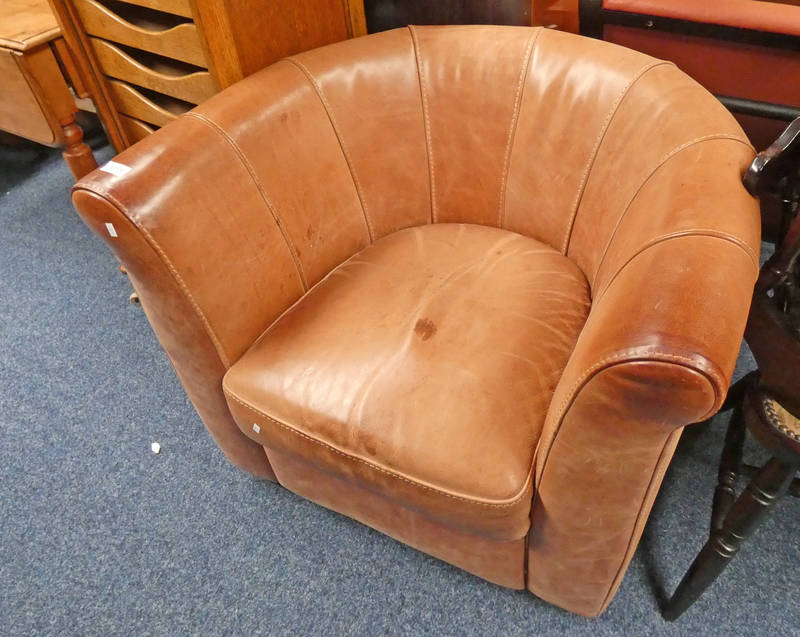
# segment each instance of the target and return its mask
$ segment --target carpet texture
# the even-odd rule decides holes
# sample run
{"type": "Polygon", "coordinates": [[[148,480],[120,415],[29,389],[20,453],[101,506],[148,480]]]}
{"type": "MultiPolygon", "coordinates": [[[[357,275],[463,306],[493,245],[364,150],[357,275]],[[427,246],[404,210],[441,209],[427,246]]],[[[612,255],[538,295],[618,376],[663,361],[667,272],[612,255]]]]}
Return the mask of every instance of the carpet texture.
{"type": "MultiPolygon", "coordinates": [[[[275,485],[256,481],[227,463],[204,430],[139,308],[128,304],[129,284],[106,247],[81,224],[69,203],[70,174],[56,151],[0,147],[0,412],[2,467],[0,490],[0,631],[7,635],[323,634],[548,635],[797,635],[800,630],[800,501],[786,498],[710,591],[674,625],[663,622],[658,612],[658,597],[672,591],[705,539],[724,424],[721,419],[688,429],[680,445],[640,545],[619,593],[604,616],[590,621],[564,612],[528,594],[501,589],[400,544],[353,521],[308,503],[275,485]],[[154,440],[162,445],[158,456],[149,448],[154,440]]],[[[743,353],[737,376],[753,366],[743,353]]],[[[111,151],[102,147],[98,158],[107,160],[111,151]]],[[[748,448],[748,460],[757,460],[755,448],[748,448]]]]}

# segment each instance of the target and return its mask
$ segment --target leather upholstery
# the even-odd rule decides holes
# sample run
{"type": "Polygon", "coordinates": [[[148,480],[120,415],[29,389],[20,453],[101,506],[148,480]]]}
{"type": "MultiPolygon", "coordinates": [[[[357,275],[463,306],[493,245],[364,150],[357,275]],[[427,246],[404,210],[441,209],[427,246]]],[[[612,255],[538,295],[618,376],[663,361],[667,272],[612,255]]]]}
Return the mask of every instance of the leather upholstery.
{"type": "Polygon", "coordinates": [[[609,603],[633,552],[682,426],[712,415],[726,395],[758,267],[759,210],[739,181],[754,152],[735,121],[705,90],[670,64],[613,45],[549,30],[509,27],[427,27],[381,33],[305,53],[256,73],[123,153],[115,160],[132,168],[122,177],[97,171],[75,187],[75,206],[127,266],[149,317],[207,427],[234,462],[310,498],[497,583],[528,588],[553,603],[586,615],[598,614],[609,603]],[[223,376],[231,410],[223,408],[223,376]]]}
{"type": "Polygon", "coordinates": [[[494,583],[516,589],[525,589],[525,568],[526,536],[510,540],[491,539],[465,532],[435,520],[413,508],[408,508],[354,482],[322,471],[313,465],[270,449],[270,459],[281,485],[307,499],[357,520],[398,540],[494,583]]]}
{"type": "Polygon", "coordinates": [[[232,413],[245,434],[269,449],[308,460],[322,470],[387,494],[389,498],[459,530],[497,540],[522,539],[528,531],[531,501],[533,452],[555,387],[589,311],[587,280],[573,262],[548,246],[514,233],[480,225],[436,224],[405,230],[382,238],[341,265],[283,315],[227,373],[223,383],[232,413]]]}

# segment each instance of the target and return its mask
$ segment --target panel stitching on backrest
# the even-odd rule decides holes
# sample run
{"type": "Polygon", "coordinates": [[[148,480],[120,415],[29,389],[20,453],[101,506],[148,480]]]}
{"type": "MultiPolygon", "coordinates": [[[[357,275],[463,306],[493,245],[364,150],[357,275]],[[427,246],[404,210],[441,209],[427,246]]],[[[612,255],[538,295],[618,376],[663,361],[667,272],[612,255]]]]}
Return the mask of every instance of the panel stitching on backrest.
{"type": "Polygon", "coordinates": [[[308,284],[297,251],[270,199],[263,184],[257,175],[253,167],[235,140],[218,124],[203,114],[193,111],[185,114],[186,117],[191,117],[203,122],[221,135],[231,147],[239,158],[257,188],[275,223],[280,231],[297,271],[303,290],[307,292],[308,284]]]}
{"type": "Polygon", "coordinates": [[[289,57],[284,60],[291,63],[300,70],[312,86],[320,101],[327,115],[339,144],[352,178],[363,213],[369,237],[371,244],[374,240],[374,233],[370,219],[367,204],[354,166],[349,152],[345,143],[332,109],[319,83],[304,64],[295,58],[289,57]]]}
{"type": "Polygon", "coordinates": [[[674,239],[693,237],[702,237],[718,239],[733,244],[742,250],[749,258],[753,264],[756,278],[759,270],[759,260],[750,247],[739,238],[729,233],[708,229],[689,229],[658,236],[643,245],[622,264],[595,298],[592,303],[597,303],[607,291],[622,272],[634,259],[653,247],[674,239]]]}
{"type": "Polygon", "coordinates": [[[693,146],[706,141],[724,140],[737,142],[745,145],[755,153],[755,151],[749,142],[742,139],[731,134],[720,133],[703,136],[690,140],[666,153],[656,164],[652,171],[651,171],[636,190],[622,211],[607,242],[597,266],[592,276],[591,286],[593,287],[596,282],[596,278],[600,271],[604,263],[609,250],[626,214],[640,193],[649,182],[668,161],[683,151],[693,146]]]}
{"type": "Polygon", "coordinates": [[[629,81],[622,89],[613,103],[601,127],[580,180],[576,194],[571,206],[571,210],[562,247],[562,252],[566,256],[582,198],[591,170],[598,155],[600,147],[610,126],[612,121],[625,97],[636,82],[653,68],[664,65],[675,66],[672,62],[656,60],[642,67],[629,81]]]}
{"type": "Polygon", "coordinates": [[[146,241],[158,255],[165,266],[199,318],[217,353],[226,370],[230,368],[231,364],[222,344],[204,313],[176,268],[159,244],[152,236],[147,229],[140,225],[121,202],[108,192],[104,190],[100,192],[86,188],[77,188],[93,195],[106,199],[143,235],[146,241]]]}
{"type": "Polygon", "coordinates": [[[427,96],[425,89],[424,73],[423,72],[420,48],[415,27],[409,24],[408,28],[411,34],[417,67],[420,90],[426,141],[426,147],[428,159],[429,177],[429,184],[431,204],[431,223],[436,223],[437,217],[436,190],[435,185],[435,174],[433,156],[432,139],[427,96]]]}
{"type": "Polygon", "coordinates": [[[534,46],[544,29],[540,27],[534,31],[529,38],[522,60],[518,82],[514,99],[514,106],[508,132],[507,141],[502,172],[498,210],[498,227],[502,228],[505,215],[506,194],[508,181],[508,174],[510,166],[510,161],[514,143],[525,84],[534,46]]]}

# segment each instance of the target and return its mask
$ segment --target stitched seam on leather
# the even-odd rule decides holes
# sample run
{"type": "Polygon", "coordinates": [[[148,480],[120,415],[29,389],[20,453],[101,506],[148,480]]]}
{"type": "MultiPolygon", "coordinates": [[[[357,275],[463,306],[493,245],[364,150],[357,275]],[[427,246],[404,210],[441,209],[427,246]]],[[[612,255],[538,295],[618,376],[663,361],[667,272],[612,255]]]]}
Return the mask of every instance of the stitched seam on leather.
{"type": "Polygon", "coordinates": [[[582,198],[593,166],[599,152],[600,147],[610,126],[624,99],[629,93],[634,84],[648,72],[654,68],[661,66],[675,66],[674,63],[662,61],[653,61],[641,68],[628,82],[616,98],[601,127],[592,149],[589,160],[585,167],[573,202],[564,240],[562,246],[562,253],[566,255],[568,251],[570,241],[582,198]]]}
{"type": "Polygon", "coordinates": [[[505,215],[506,196],[511,156],[517,128],[526,78],[532,56],[533,48],[543,30],[540,26],[530,37],[522,59],[519,78],[514,99],[514,106],[508,132],[502,172],[498,210],[498,227],[502,228],[505,215]]]}
{"type": "Polygon", "coordinates": [[[680,434],[680,430],[676,430],[668,435],[663,445],[652,471],[651,477],[633,524],[629,541],[617,571],[609,586],[608,590],[601,604],[598,609],[598,612],[610,603],[610,599],[617,585],[622,578],[624,566],[628,556],[635,550],[635,542],[634,537],[636,529],[645,512],[647,502],[653,489],[657,487],[662,481],[668,466],[668,462],[661,466],[661,462],[664,457],[673,437],[680,434]]]}
{"type": "Polygon", "coordinates": [[[416,30],[413,25],[409,25],[408,28],[411,34],[417,66],[421,97],[423,115],[423,119],[425,126],[426,146],[428,158],[429,178],[429,183],[431,202],[431,223],[436,223],[437,219],[437,207],[436,198],[435,175],[431,130],[429,112],[427,93],[425,89],[425,79],[421,57],[420,47],[416,30]]]}
{"type": "Polygon", "coordinates": [[[529,473],[519,494],[512,499],[504,502],[486,502],[452,494],[416,481],[384,468],[376,464],[359,457],[347,453],[323,441],[313,437],[290,426],[246,403],[231,393],[227,388],[223,386],[225,395],[252,412],[272,422],[282,428],[294,434],[345,458],[351,461],[363,464],[379,472],[419,488],[456,500],[471,504],[493,508],[509,508],[519,503],[525,496],[530,484],[532,473],[529,473]]]}
{"type": "Polygon", "coordinates": [[[226,370],[231,366],[230,360],[225,352],[221,343],[211,325],[183,279],[164,251],[158,243],[146,229],[136,222],[125,206],[106,190],[93,190],[80,186],[73,189],[84,191],[107,200],[144,236],[147,242],[156,253],[167,268],[179,288],[184,294],[200,320],[218,355],[226,370]]]}
{"type": "MultiPolygon", "coordinates": [[[[274,319],[257,338],[249,348],[252,349],[268,335],[275,326],[310,294],[318,287],[322,287],[326,280],[334,276],[339,272],[341,267],[345,266],[350,260],[360,255],[367,247],[360,250],[342,263],[331,270],[321,279],[315,283],[302,295],[274,319]]],[[[408,229],[403,229],[396,232],[404,232],[408,229]]]]}
{"type": "Polygon", "coordinates": [[[596,278],[604,262],[615,237],[624,219],[633,203],[641,192],[655,175],[675,156],[688,149],[705,141],[717,141],[721,140],[734,141],[745,145],[755,152],[752,146],[746,141],[733,135],[727,134],[713,134],[696,138],[685,143],[673,149],[667,153],[659,160],[654,168],[646,177],[636,190],[623,209],[605,246],[602,256],[594,273],[592,285],[596,282],[596,278]]]}
{"type": "Polygon", "coordinates": [[[309,289],[292,303],[275,318],[254,341],[248,349],[248,351],[255,348],[280,322],[284,317],[290,313],[310,294],[318,287],[322,287],[325,282],[330,278],[336,275],[340,268],[349,262],[350,259],[360,254],[366,247],[354,255],[335,267],[326,274],[318,281],[312,285],[309,289]]]}
{"type": "Polygon", "coordinates": [[[688,229],[686,230],[660,236],[653,239],[641,247],[623,263],[610,279],[608,283],[597,296],[594,301],[596,303],[602,298],[614,282],[628,265],[639,256],[651,248],[675,239],[685,238],[702,237],[716,239],[730,243],[741,249],[749,258],[753,264],[755,272],[754,277],[757,277],[759,269],[758,259],[750,248],[739,238],[731,234],[717,231],[701,229],[688,229]]]}
{"type": "Polygon", "coordinates": [[[205,115],[193,111],[185,113],[185,117],[191,117],[205,123],[219,134],[222,138],[226,140],[239,158],[259,192],[273,219],[281,233],[294,263],[304,291],[308,290],[308,283],[294,245],[284,225],[255,170],[236,141],[220,126],[205,115]]]}
{"type": "Polygon", "coordinates": [[[316,79],[302,62],[291,57],[284,59],[296,66],[305,76],[314,89],[325,110],[338,141],[352,178],[362,209],[369,237],[371,244],[374,240],[374,233],[370,218],[367,204],[363,192],[361,184],[356,171],[350,154],[344,141],[337,121],[334,115],[333,110],[324,94],[322,88],[316,79]]]}

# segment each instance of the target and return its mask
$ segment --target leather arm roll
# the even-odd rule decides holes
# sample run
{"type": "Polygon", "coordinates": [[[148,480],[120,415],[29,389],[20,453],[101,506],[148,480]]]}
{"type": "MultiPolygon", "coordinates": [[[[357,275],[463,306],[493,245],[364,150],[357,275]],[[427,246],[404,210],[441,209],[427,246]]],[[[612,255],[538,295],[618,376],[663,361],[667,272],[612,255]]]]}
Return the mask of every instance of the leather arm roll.
{"type": "Polygon", "coordinates": [[[633,553],[683,426],[709,418],[724,402],[748,314],[748,301],[758,273],[759,219],[757,203],[742,197],[739,176],[752,158],[751,150],[730,140],[708,140],[664,165],[641,189],[621,216],[595,277],[593,308],[555,393],[536,455],[536,487],[529,550],[529,586],[536,595],[590,617],[602,613],[614,595],[633,553]],[[735,156],[739,168],[696,185],[686,179],[686,167],[719,151],[735,156]],[[578,582],[573,574],[584,574],[578,582]]]}

